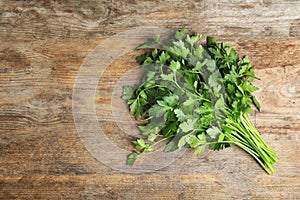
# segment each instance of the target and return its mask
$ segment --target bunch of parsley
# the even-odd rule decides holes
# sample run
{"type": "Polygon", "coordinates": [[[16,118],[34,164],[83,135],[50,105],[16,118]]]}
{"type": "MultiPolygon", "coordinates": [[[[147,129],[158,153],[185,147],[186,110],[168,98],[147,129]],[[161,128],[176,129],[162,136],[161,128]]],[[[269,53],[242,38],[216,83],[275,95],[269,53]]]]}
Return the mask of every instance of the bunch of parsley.
{"type": "Polygon", "coordinates": [[[275,173],[273,165],[278,159],[274,150],[268,146],[249,119],[248,114],[252,113],[252,104],[260,111],[260,104],[251,93],[259,89],[251,83],[255,79],[254,68],[246,55],[242,59],[233,48],[225,43],[217,43],[214,37],[207,37],[206,45],[202,46],[199,41],[203,37],[199,34],[188,34],[186,30],[176,32],[171,38],[161,42],[158,34],[152,41],[141,45],[136,49],[146,49],[151,50],[135,58],[141,65],[144,74],[140,84],[133,86],[124,86],[123,91],[123,99],[128,101],[130,112],[136,119],[145,123],[139,126],[143,137],[132,141],[136,149],[128,156],[127,164],[132,165],[140,153],[153,151],[155,145],[163,141],[168,140],[164,152],[172,152],[185,146],[195,149],[195,154],[199,154],[207,148],[214,150],[218,150],[228,147],[233,144],[248,152],[269,174],[275,173]]]}

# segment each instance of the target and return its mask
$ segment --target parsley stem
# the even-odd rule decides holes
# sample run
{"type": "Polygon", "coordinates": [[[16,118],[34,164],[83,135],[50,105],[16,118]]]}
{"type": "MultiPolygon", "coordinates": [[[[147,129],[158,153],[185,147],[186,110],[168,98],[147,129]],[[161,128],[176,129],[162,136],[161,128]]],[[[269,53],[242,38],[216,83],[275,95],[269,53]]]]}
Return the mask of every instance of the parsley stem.
{"type": "Polygon", "coordinates": [[[262,167],[268,174],[270,174],[274,173],[274,169],[272,165],[269,163],[264,162],[264,161],[255,150],[256,149],[252,149],[249,145],[238,140],[238,138],[232,137],[229,135],[225,135],[230,139],[226,141],[212,142],[208,142],[203,145],[217,144],[221,144],[219,143],[226,144],[233,144],[239,147],[251,155],[262,167]]]}
{"type": "Polygon", "coordinates": [[[227,139],[247,152],[254,157],[267,173],[271,174],[275,172],[274,171],[273,165],[278,159],[274,150],[273,150],[266,144],[257,130],[254,126],[250,121],[249,117],[245,114],[241,114],[238,120],[240,123],[235,121],[231,119],[227,119],[226,127],[232,130],[230,134],[226,133],[227,139]]]}
{"type": "Polygon", "coordinates": [[[150,145],[150,147],[153,147],[162,142],[172,137],[174,137],[174,135],[170,135],[166,137],[160,140],[159,140],[156,142],[150,145]]]}
{"type": "Polygon", "coordinates": [[[139,95],[140,95],[141,92],[151,89],[156,88],[164,88],[168,89],[168,88],[160,85],[154,84],[156,85],[149,86],[141,90],[140,89],[140,88],[138,89],[140,90],[139,95]]]}

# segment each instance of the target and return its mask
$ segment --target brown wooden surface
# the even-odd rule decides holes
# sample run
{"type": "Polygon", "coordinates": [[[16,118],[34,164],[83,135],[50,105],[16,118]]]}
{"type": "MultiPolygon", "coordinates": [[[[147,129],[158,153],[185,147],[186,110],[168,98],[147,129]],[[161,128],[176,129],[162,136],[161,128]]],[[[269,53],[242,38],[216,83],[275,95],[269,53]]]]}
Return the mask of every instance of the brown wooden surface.
{"type": "MultiPolygon", "coordinates": [[[[170,0],[140,1],[136,0],[83,2],[77,1],[4,1],[0,2],[0,96],[0,199],[233,199],[300,199],[300,162],[299,158],[300,110],[300,2],[296,0],[255,0],[236,3],[232,1],[190,1],[170,0]],[[188,151],[172,164],[156,172],[140,174],[125,173],[113,170],[95,159],[87,150],[77,134],[72,111],[72,95],[75,78],[84,59],[91,51],[105,39],[126,30],[144,25],[148,25],[174,29],[186,28],[203,33],[216,36],[219,40],[227,40],[236,47],[239,53],[248,55],[257,68],[256,73],[262,80],[255,83],[262,89],[256,94],[262,105],[262,112],[251,117],[270,146],[278,152],[280,160],[275,166],[276,174],[271,176],[266,174],[251,157],[239,149],[234,147],[218,152],[210,152],[206,155],[198,158],[188,151]]],[[[126,61],[134,58],[134,53],[118,59],[109,67],[97,89],[99,97],[95,101],[96,115],[107,117],[106,121],[100,121],[100,125],[109,131],[115,128],[110,120],[110,93],[117,80],[131,63],[126,61]],[[117,67],[122,65],[126,68],[117,67]]],[[[108,133],[109,138],[120,143],[120,148],[129,148],[130,137],[123,133],[120,138],[108,133]]]]}

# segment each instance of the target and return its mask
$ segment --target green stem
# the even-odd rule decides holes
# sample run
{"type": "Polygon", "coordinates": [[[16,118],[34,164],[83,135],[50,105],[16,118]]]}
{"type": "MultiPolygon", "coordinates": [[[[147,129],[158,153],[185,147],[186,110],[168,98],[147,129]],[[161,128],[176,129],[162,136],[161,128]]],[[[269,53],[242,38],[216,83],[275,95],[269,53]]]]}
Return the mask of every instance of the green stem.
{"type": "Polygon", "coordinates": [[[170,135],[170,136],[164,138],[150,145],[150,147],[153,147],[162,142],[172,137],[174,137],[174,135],[170,135]]]}
{"type": "Polygon", "coordinates": [[[274,173],[274,169],[272,165],[268,163],[265,163],[261,158],[258,153],[247,144],[246,144],[242,142],[238,140],[240,139],[231,136],[229,135],[225,135],[227,136],[229,140],[228,141],[214,142],[210,142],[203,144],[206,145],[212,144],[223,143],[234,144],[242,149],[251,155],[261,166],[268,174],[272,174],[274,173]]]}
{"type": "Polygon", "coordinates": [[[277,162],[278,158],[275,151],[268,146],[257,130],[251,122],[247,115],[242,114],[239,119],[240,123],[233,120],[228,120],[226,126],[228,128],[232,130],[230,134],[226,134],[228,140],[234,144],[238,146],[247,152],[254,157],[257,161],[267,173],[272,174],[274,173],[274,169],[273,164],[277,162]]]}

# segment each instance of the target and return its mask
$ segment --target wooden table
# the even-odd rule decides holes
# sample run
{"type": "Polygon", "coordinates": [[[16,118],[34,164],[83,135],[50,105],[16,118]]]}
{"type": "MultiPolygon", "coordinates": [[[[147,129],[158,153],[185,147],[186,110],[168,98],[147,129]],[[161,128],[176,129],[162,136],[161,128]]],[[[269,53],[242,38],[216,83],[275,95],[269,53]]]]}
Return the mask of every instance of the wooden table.
{"type": "MultiPolygon", "coordinates": [[[[0,199],[7,199],[170,199],[300,199],[300,148],[299,144],[300,118],[300,2],[295,0],[255,0],[236,3],[232,1],[190,1],[170,0],[140,1],[136,0],[83,2],[70,0],[48,1],[0,1],[0,82],[0,199]],[[208,152],[197,158],[188,150],[173,162],[159,170],[146,173],[133,173],[115,170],[99,161],[91,153],[77,131],[78,122],[74,117],[74,85],[85,58],[106,40],[111,40],[112,36],[144,25],[172,29],[186,28],[209,35],[214,35],[220,40],[227,41],[235,47],[240,54],[248,54],[256,68],[256,75],[262,79],[255,82],[261,89],[256,94],[261,103],[262,111],[254,113],[252,119],[264,138],[278,153],[280,160],[275,166],[276,175],[267,175],[250,156],[235,146],[219,152],[208,152]]],[[[116,133],[118,128],[112,120],[111,103],[113,89],[119,79],[135,64],[133,60],[136,53],[132,51],[116,59],[107,69],[97,84],[94,102],[95,112],[87,115],[96,115],[100,127],[105,130],[109,139],[118,144],[121,149],[130,149],[130,136],[124,132],[116,133]]],[[[80,122],[89,127],[89,121],[80,122]]]]}

